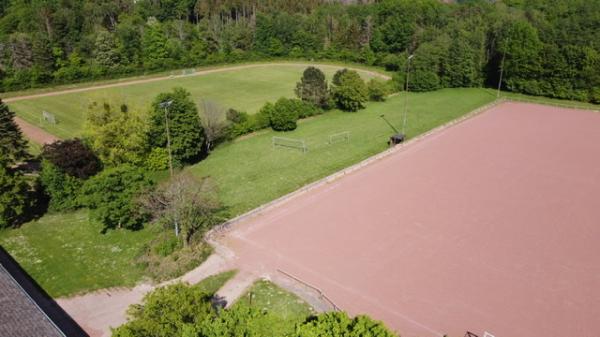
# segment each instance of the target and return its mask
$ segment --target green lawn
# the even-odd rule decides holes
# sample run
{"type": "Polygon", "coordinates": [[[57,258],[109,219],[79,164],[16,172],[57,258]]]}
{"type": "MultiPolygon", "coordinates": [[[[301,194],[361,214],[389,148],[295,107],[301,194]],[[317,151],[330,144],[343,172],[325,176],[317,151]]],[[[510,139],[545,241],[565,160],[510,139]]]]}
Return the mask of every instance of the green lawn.
{"type": "Polygon", "coordinates": [[[281,336],[291,335],[296,324],[304,321],[315,312],[310,305],[294,294],[289,292],[266,280],[259,280],[243,295],[237,301],[233,306],[233,310],[237,307],[249,305],[269,312],[279,319],[271,322],[279,326],[273,327],[270,330],[279,332],[281,336]]]}
{"type": "MultiPolygon", "coordinates": [[[[235,216],[297,189],[302,186],[356,163],[387,148],[387,139],[394,132],[379,116],[383,113],[390,122],[400,128],[402,123],[402,113],[404,105],[404,94],[400,94],[383,103],[369,103],[367,108],[354,113],[334,111],[301,122],[295,131],[284,133],[269,131],[219,146],[207,159],[189,168],[195,175],[212,177],[218,184],[222,201],[229,210],[229,216],[235,216]],[[305,140],[309,148],[307,154],[294,149],[272,147],[272,136],[281,136],[305,140]],[[328,145],[329,134],[350,130],[350,142],[328,145]]],[[[463,115],[476,108],[494,100],[494,96],[482,89],[445,89],[439,91],[424,93],[411,93],[409,97],[409,110],[406,130],[409,138],[420,134],[463,115]]]]}
{"type": "Polygon", "coordinates": [[[207,277],[195,285],[194,286],[198,288],[207,294],[213,295],[229,280],[234,277],[237,272],[236,270],[231,270],[207,277]]]}
{"type": "Polygon", "coordinates": [[[37,221],[30,222],[15,230],[0,231],[0,243],[43,288],[53,297],[70,295],[80,292],[116,286],[132,286],[142,277],[142,270],[135,265],[133,261],[143,245],[153,238],[153,230],[147,229],[135,232],[123,230],[110,231],[104,235],[100,233],[102,226],[89,221],[87,211],[79,211],[71,213],[47,215],[37,221]]]}
{"type": "MultiPolygon", "coordinates": [[[[274,101],[282,96],[293,97],[295,85],[299,80],[305,67],[301,65],[288,64],[272,66],[262,65],[256,67],[238,70],[230,70],[197,76],[170,79],[141,84],[134,84],[126,86],[92,90],[84,92],[63,94],[56,96],[42,97],[9,103],[10,107],[21,117],[32,124],[36,125],[61,138],[68,138],[80,135],[86,117],[88,105],[92,102],[110,102],[114,104],[127,103],[131,108],[147,110],[153,100],[159,93],[168,91],[177,86],[183,87],[190,91],[194,100],[198,102],[202,99],[209,99],[217,102],[226,108],[233,108],[251,113],[257,112],[266,101],[274,101]],[[39,121],[42,110],[54,113],[59,123],[54,125],[39,121]]],[[[340,66],[330,65],[319,65],[329,79],[340,66]]],[[[368,79],[373,76],[365,72],[361,72],[363,78],[368,79]]]]}

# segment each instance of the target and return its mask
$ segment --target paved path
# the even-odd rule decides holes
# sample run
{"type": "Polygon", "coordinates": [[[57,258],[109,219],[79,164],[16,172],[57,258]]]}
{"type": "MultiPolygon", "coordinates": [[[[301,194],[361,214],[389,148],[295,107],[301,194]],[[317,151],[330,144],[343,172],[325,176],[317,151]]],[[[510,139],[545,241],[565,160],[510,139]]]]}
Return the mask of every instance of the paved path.
{"type": "Polygon", "coordinates": [[[60,306],[92,337],[110,337],[111,333],[110,328],[119,326],[125,322],[127,317],[126,312],[129,306],[141,302],[145,294],[155,289],[155,288],[180,281],[186,282],[194,284],[208,277],[233,268],[229,260],[218,254],[212,254],[202,265],[187,273],[181,277],[158,285],[142,284],[130,289],[124,288],[106,289],[90,293],[69,298],[56,299],[60,306]]]}

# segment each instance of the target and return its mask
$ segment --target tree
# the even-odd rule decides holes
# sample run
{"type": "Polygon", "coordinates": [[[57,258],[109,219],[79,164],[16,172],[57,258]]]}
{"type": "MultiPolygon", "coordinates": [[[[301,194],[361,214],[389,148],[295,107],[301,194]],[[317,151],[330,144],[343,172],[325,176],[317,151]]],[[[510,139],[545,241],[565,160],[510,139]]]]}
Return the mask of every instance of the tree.
{"type": "Polygon", "coordinates": [[[177,235],[181,238],[184,246],[188,245],[193,234],[205,231],[218,222],[216,212],[221,206],[218,198],[215,184],[208,178],[198,180],[189,173],[183,172],[176,175],[160,185],[153,191],[141,197],[140,201],[143,207],[154,219],[163,223],[169,227],[173,226],[177,235]]]}
{"type": "Polygon", "coordinates": [[[104,226],[103,231],[113,228],[139,229],[143,223],[147,219],[147,215],[140,211],[139,206],[136,201],[136,197],[143,191],[151,187],[152,183],[146,176],[142,170],[128,165],[122,165],[117,167],[107,169],[86,181],[82,189],[81,198],[82,204],[92,209],[90,215],[92,219],[101,222],[104,226]]]}
{"type": "Polygon", "coordinates": [[[71,176],[82,179],[86,179],[98,173],[103,168],[99,159],[80,139],[76,138],[62,141],[60,140],[53,143],[44,145],[42,151],[41,156],[50,162],[63,172],[71,176]]]}
{"type": "Polygon", "coordinates": [[[158,69],[167,65],[169,60],[168,49],[168,41],[163,31],[160,23],[155,21],[151,21],[146,25],[142,39],[143,57],[144,66],[150,69],[158,69]]]}
{"type": "Polygon", "coordinates": [[[88,140],[92,149],[106,165],[115,166],[123,164],[144,165],[148,151],[148,144],[147,133],[148,127],[147,116],[135,109],[131,109],[123,103],[118,109],[107,103],[100,104],[93,102],[89,107],[87,119],[84,128],[84,134],[88,140]]]}
{"type": "Polygon", "coordinates": [[[120,64],[120,59],[118,41],[115,35],[104,30],[102,30],[97,33],[95,44],[95,53],[94,58],[95,62],[105,69],[111,69],[116,67],[120,64]]]}
{"type": "Polygon", "coordinates": [[[344,69],[338,71],[334,77],[334,84],[331,89],[333,98],[340,109],[347,111],[355,111],[364,108],[364,104],[367,100],[368,96],[368,90],[364,82],[358,73],[355,71],[344,69]]]}
{"type": "Polygon", "coordinates": [[[152,105],[153,108],[150,114],[150,125],[148,133],[148,138],[152,147],[167,148],[167,143],[166,122],[168,121],[172,154],[175,160],[184,163],[191,163],[198,159],[200,156],[205,139],[205,136],[196,106],[190,98],[191,94],[183,88],[175,88],[172,92],[159,94],[154,101],[152,105]],[[165,102],[171,102],[170,106],[160,106],[165,102]],[[168,117],[165,121],[165,113],[168,117]]]}
{"type": "Polygon", "coordinates": [[[325,74],[320,69],[311,66],[304,70],[301,80],[296,85],[295,94],[296,92],[297,97],[306,102],[309,102],[320,108],[328,108],[329,94],[325,74]]]}
{"type": "Polygon", "coordinates": [[[317,316],[298,326],[296,334],[297,337],[317,337],[321,336],[350,337],[398,337],[398,335],[389,330],[383,323],[373,320],[367,316],[363,315],[351,318],[344,312],[328,312],[317,316]]]}
{"type": "Polygon", "coordinates": [[[0,99],[0,166],[8,166],[29,158],[29,154],[27,152],[28,143],[23,137],[20,128],[14,121],[15,113],[11,111],[7,105],[0,99]]]}
{"type": "Polygon", "coordinates": [[[385,101],[386,97],[389,92],[387,83],[379,79],[373,78],[368,82],[367,86],[369,95],[369,99],[372,101],[385,101]]]}
{"type": "Polygon", "coordinates": [[[0,165],[0,228],[15,227],[20,223],[27,210],[31,204],[28,196],[29,192],[29,186],[24,178],[20,173],[13,171],[6,167],[0,165]]]}
{"type": "Polygon", "coordinates": [[[208,100],[203,100],[201,103],[202,109],[202,113],[199,117],[204,131],[207,154],[210,152],[218,141],[222,140],[225,135],[227,128],[226,111],[216,103],[208,100]]]}

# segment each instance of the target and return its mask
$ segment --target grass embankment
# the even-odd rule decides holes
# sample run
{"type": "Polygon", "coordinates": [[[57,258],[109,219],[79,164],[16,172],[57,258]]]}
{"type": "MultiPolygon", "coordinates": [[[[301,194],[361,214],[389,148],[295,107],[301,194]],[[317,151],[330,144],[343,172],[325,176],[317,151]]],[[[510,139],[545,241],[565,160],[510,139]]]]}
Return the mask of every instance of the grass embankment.
{"type": "MultiPolygon", "coordinates": [[[[10,107],[23,119],[61,138],[70,138],[80,135],[87,115],[88,107],[91,102],[119,104],[124,103],[135,109],[147,110],[154,99],[159,93],[169,91],[178,86],[189,90],[194,100],[208,99],[217,102],[225,108],[233,108],[255,114],[267,101],[274,101],[281,97],[293,97],[295,85],[306,66],[293,64],[282,64],[280,65],[257,65],[250,68],[226,70],[195,76],[190,76],[151,82],[72,93],[66,93],[54,96],[32,98],[9,103],[10,107]],[[58,123],[54,125],[40,120],[42,110],[55,114],[58,123]]],[[[318,65],[330,79],[341,66],[333,65],[318,65]]],[[[374,76],[366,72],[360,72],[365,80],[374,76]]]]}
{"type": "MultiPolygon", "coordinates": [[[[199,176],[212,176],[218,184],[222,201],[229,210],[229,215],[234,216],[277,198],[302,186],[360,161],[387,148],[387,139],[394,132],[379,116],[383,113],[396,127],[401,127],[404,98],[402,93],[383,103],[369,103],[367,109],[354,113],[334,111],[301,122],[297,130],[287,133],[277,133],[269,131],[219,146],[208,158],[188,169],[199,176]],[[271,139],[275,135],[306,140],[309,150],[306,154],[294,149],[272,148],[271,139]],[[350,142],[328,145],[329,135],[342,131],[351,131],[350,142]]],[[[100,234],[101,226],[89,222],[85,211],[71,213],[47,215],[37,221],[28,223],[17,229],[0,232],[0,242],[33,277],[53,296],[63,296],[108,287],[132,285],[144,276],[143,270],[135,265],[136,255],[157,235],[150,229],[134,232],[122,230],[110,231],[105,235],[100,234]]],[[[433,93],[410,93],[407,133],[410,138],[463,115],[476,108],[494,100],[495,96],[481,89],[446,89],[433,93]]]]}
{"type": "Polygon", "coordinates": [[[294,294],[289,292],[266,280],[259,280],[242,296],[234,303],[233,309],[240,306],[252,306],[261,310],[269,312],[278,318],[272,323],[279,325],[272,331],[279,331],[283,336],[292,334],[296,324],[304,321],[315,312],[311,306],[294,294]]]}
{"type": "MultiPolygon", "coordinates": [[[[405,94],[399,94],[382,103],[369,103],[366,109],[353,113],[335,111],[301,122],[297,130],[285,133],[270,131],[260,133],[252,137],[219,146],[208,158],[189,169],[197,176],[211,176],[218,184],[222,201],[229,210],[229,216],[235,216],[297,189],[305,185],[365,159],[387,148],[387,141],[393,130],[379,117],[382,113],[397,129],[401,129],[405,94]],[[272,148],[272,136],[280,136],[305,140],[309,149],[307,153],[289,148],[272,148]],[[350,131],[350,141],[333,144],[329,144],[329,135],[344,131],[350,131]]],[[[438,91],[425,93],[410,93],[406,132],[409,138],[413,137],[450,121],[494,100],[494,96],[482,89],[446,89],[438,91]]]]}

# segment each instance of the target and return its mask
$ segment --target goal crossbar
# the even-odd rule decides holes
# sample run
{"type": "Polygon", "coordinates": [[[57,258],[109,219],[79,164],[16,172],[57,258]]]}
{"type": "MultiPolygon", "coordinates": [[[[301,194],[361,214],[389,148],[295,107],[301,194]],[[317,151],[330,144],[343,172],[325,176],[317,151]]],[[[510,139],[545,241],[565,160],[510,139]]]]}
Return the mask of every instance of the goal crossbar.
{"type": "Polygon", "coordinates": [[[329,144],[333,144],[341,142],[349,142],[350,140],[350,132],[348,131],[343,131],[345,132],[341,132],[333,134],[329,136],[329,144]]]}
{"type": "Polygon", "coordinates": [[[301,139],[297,139],[281,137],[272,137],[272,144],[273,148],[281,147],[298,149],[305,153],[309,150],[308,149],[305,141],[301,139]]]}

